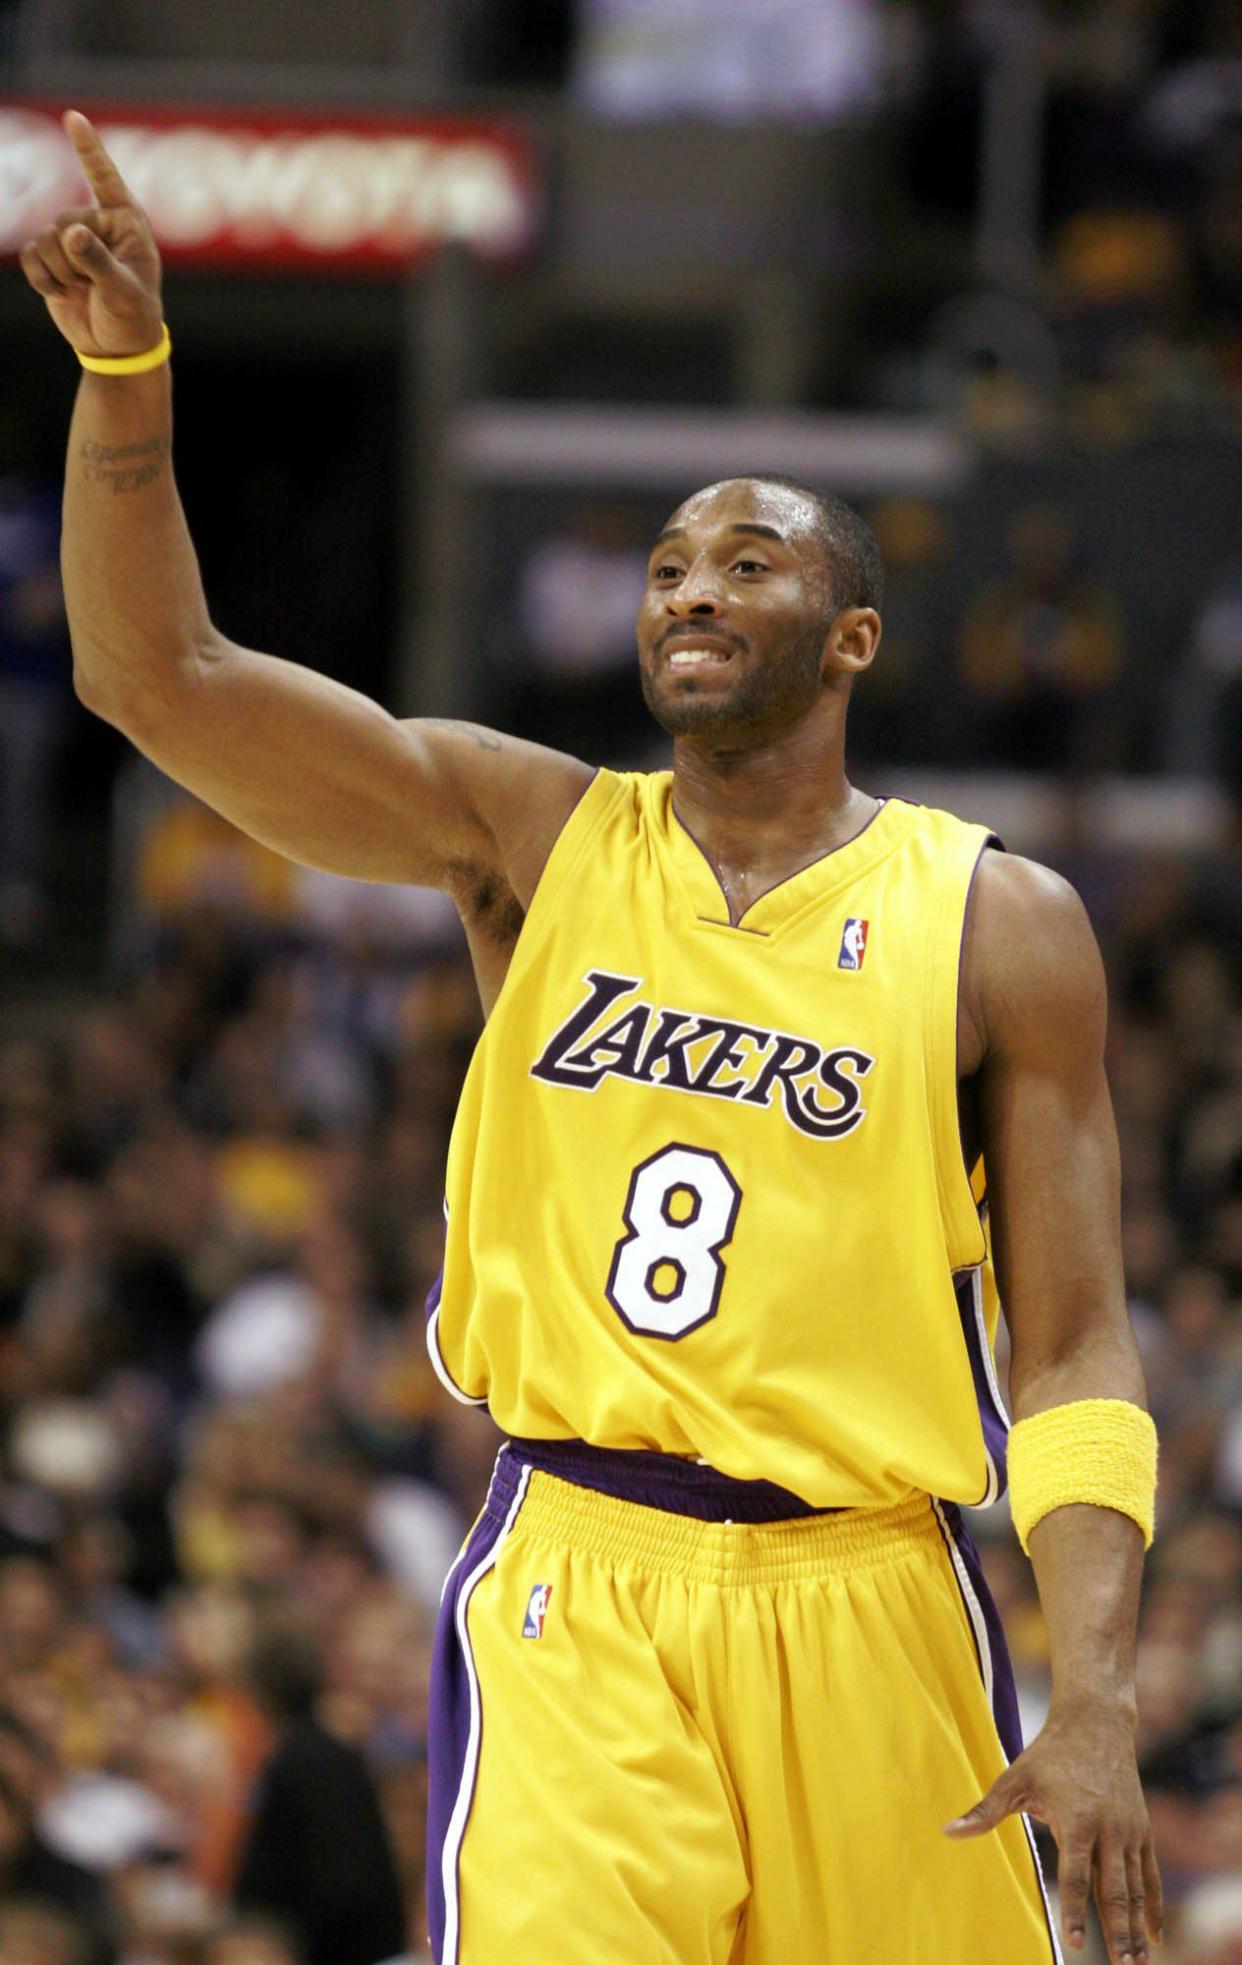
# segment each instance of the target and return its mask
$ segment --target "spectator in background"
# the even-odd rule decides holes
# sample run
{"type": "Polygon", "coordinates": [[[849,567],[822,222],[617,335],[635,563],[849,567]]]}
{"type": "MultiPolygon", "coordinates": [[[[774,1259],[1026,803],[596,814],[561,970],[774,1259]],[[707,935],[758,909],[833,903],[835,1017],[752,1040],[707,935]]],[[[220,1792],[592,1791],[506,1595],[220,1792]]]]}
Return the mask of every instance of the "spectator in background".
{"type": "Polygon", "coordinates": [[[1242,1965],[1242,1876],[1235,1874],[1217,1878],[1196,1888],[1188,1899],[1181,1923],[1181,1935],[1187,1947],[1185,1955],[1189,1965],[1242,1965]]]}
{"type": "MultiPolygon", "coordinates": [[[[95,1877],[56,1852],[41,1836],[35,1823],[32,1798],[7,1774],[0,1772],[0,1905],[55,1914],[65,1927],[61,1937],[67,1959],[80,1959],[84,1965],[108,1965],[115,1953],[105,1933],[107,1922],[105,1897],[95,1877]]],[[[0,1925],[0,1958],[8,1965],[20,1955],[22,1948],[0,1925]]],[[[30,1937],[30,1958],[50,1963],[56,1949],[39,1950],[37,1939],[30,1937]]]]}
{"type": "Polygon", "coordinates": [[[272,1619],[256,1638],[249,1658],[249,1676],[256,1695],[278,1729],[277,1744],[260,1777],[253,1815],[234,1888],[237,1905],[267,1913],[293,1930],[307,1965],[375,1965],[404,1951],[406,1940],[404,1908],[396,1867],[375,1787],[363,1755],[328,1732],[314,1715],[325,1678],[319,1648],[308,1627],[285,1617],[272,1619]]]}
{"type": "Polygon", "coordinates": [[[4,1965],[87,1965],[88,1947],[82,1932],[72,1919],[50,1904],[15,1898],[7,1901],[0,1899],[0,1958],[4,1965]]]}
{"type": "Polygon", "coordinates": [[[1242,11],[1234,0],[1202,0],[1202,4],[1169,6],[1166,26],[1171,58],[1156,71],[1136,124],[1152,179],[1182,219],[1191,253],[1198,329],[1205,358],[1236,405],[1242,386],[1242,113],[1242,11]]]}
{"type": "Polygon", "coordinates": [[[1170,774],[1210,779],[1234,789],[1242,789],[1242,567],[1241,563],[1225,571],[1208,595],[1194,623],[1188,647],[1169,695],[1161,765],[1170,774]]]}
{"type": "Polygon", "coordinates": [[[213,1935],[203,1949],[200,1965],[306,1965],[290,1934],[279,1925],[262,1918],[238,1918],[213,1935]]]}
{"type": "Polygon", "coordinates": [[[287,916],[297,875],[293,864],[243,833],[198,800],[174,794],[143,835],[136,873],[137,900],[158,918],[171,917],[202,902],[243,904],[252,909],[257,920],[275,926],[287,916]]]}
{"type": "Polygon", "coordinates": [[[1219,387],[1188,330],[1189,254],[1183,230],[1170,215],[1134,198],[1106,201],[1074,213],[1057,231],[1049,252],[1049,268],[1062,349],[1075,379],[1071,410],[1082,431],[1095,430],[1105,437],[1120,435],[1159,414],[1193,404],[1215,406],[1219,387]]]}
{"type": "Polygon", "coordinates": [[[972,761],[980,767],[1007,764],[1027,769],[1099,769],[1110,762],[1106,749],[1117,720],[1103,716],[1121,668],[1125,645],[1117,596],[1084,573],[1065,515],[1054,508],[1034,507],[1021,513],[1008,534],[1008,571],[984,588],[965,615],[958,669],[973,717],[972,761]]]}
{"type": "Polygon", "coordinates": [[[638,721],[640,700],[636,682],[634,621],[645,578],[648,552],[645,529],[641,533],[627,511],[615,502],[582,501],[570,511],[562,528],[539,539],[520,571],[517,604],[518,629],[531,667],[533,686],[521,715],[532,733],[554,726],[563,747],[590,757],[614,757],[638,721]]]}
{"type": "Polygon", "coordinates": [[[1242,135],[1235,130],[1231,141],[1223,145],[1213,159],[1208,182],[1192,221],[1191,235],[1200,295],[1210,345],[1234,409],[1242,399],[1242,135]]]}
{"type": "Polygon", "coordinates": [[[1155,74],[1143,111],[1143,127],[1157,154],[1166,159],[1185,158],[1193,168],[1235,129],[1242,106],[1242,14],[1235,0],[1207,0],[1200,6],[1169,8],[1170,14],[1179,16],[1188,42],[1155,74]]]}
{"type": "MultiPolygon", "coordinates": [[[[0,477],[0,942],[24,948],[38,941],[45,926],[48,834],[52,775],[70,697],[68,641],[59,571],[59,494],[56,486],[23,472],[0,477]]],[[[0,459],[9,463],[22,447],[21,433],[10,405],[0,408],[0,459]]]]}

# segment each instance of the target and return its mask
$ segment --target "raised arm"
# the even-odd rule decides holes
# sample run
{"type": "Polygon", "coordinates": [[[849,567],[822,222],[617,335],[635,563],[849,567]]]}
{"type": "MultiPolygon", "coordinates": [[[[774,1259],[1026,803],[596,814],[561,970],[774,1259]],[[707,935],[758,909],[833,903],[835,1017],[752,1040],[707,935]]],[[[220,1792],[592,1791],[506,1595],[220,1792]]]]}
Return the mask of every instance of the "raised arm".
{"type": "MultiPolygon", "coordinates": [[[[1010,1398],[1015,1421],[1095,1398],[1145,1405],[1144,1373],[1126,1310],[1120,1250],[1118,1150],[1104,1067],[1106,989],[1099,953],[1080,899],[1059,876],[1023,860],[988,853],[979,871],[966,944],[962,997],[963,1066],[975,1076],[998,1280],[1011,1338],[1010,1398]]],[[[1147,1936],[1159,1937],[1162,1893],[1135,1761],[1135,1642],[1144,1537],[1135,1520],[1109,1507],[1077,1503],[1052,1508],[1030,1531],[1029,1550],[1049,1637],[1052,1679],[1051,1709],[1043,1731],[951,1832],[979,1834],[1018,1808],[1047,1821],[1058,1841],[1062,1923],[1069,1947],[1084,1943],[1087,1899],[1094,1890],[1113,1965],[1148,1959],[1147,1936]]]]}
{"type": "MultiPolygon", "coordinates": [[[[247,832],[296,861],[367,879],[435,885],[452,892],[468,916],[499,895],[526,905],[555,835],[590,777],[586,765],[557,753],[465,726],[396,720],[367,698],[296,663],[242,648],[219,633],[211,620],[172,468],[172,378],[167,363],[143,374],[101,375],[84,370],[71,426],[65,490],[62,562],[77,692],[87,706],[125,732],[162,769],[247,832]]],[[[86,117],[70,111],[64,120],[96,202],[64,212],[21,250],[21,266],[62,335],[82,354],[108,357],[141,354],[161,340],[160,260],[148,222],[86,117]]]]}

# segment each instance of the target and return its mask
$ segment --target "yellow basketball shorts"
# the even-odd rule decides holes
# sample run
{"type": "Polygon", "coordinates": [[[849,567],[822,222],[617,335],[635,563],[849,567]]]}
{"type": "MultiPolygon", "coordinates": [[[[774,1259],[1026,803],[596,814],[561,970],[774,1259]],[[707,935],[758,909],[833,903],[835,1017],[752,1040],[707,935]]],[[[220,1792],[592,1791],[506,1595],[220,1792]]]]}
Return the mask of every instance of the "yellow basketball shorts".
{"type": "MultiPolygon", "coordinates": [[[[1061,1958],[1029,1821],[1012,1816],[990,1835],[960,1843],[943,1836],[941,1825],[972,1806],[1022,1744],[1004,1635],[957,1508],[921,1495],[890,1509],[843,1511],[782,1520],[700,1520],[539,1470],[513,1444],[501,1450],[486,1504],[444,1588],[431,1685],[428,1907],[436,1965],[1047,1965],[1061,1958]]],[[[658,1456],[606,1454],[600,1461],[649,1461],[658,1456]]]]}

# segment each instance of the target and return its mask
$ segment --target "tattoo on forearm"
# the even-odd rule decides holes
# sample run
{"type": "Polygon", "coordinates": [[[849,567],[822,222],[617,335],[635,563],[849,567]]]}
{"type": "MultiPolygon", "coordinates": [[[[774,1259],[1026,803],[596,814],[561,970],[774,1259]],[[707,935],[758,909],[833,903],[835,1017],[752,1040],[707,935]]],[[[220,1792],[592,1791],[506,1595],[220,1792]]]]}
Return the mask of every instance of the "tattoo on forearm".
{"type": "Polygon", "coordinates": [[[428,718],[423,720],[430,726],[455,731],[470,738],[482,749],[489,751],[499,751],[502,747],[502,740],[491,732],[458,720],[439,718],[428,718]]]}
{"type": "Polygon", "coordinates": [[[150,484],[163,473],[171,448],[170,438],[159,436],[137,443],[112,447],[91,440],[83,444],[81,454],[84,461],[84,477],[87,482],[109,485],[114,494],[137,491],[150,484]]]}

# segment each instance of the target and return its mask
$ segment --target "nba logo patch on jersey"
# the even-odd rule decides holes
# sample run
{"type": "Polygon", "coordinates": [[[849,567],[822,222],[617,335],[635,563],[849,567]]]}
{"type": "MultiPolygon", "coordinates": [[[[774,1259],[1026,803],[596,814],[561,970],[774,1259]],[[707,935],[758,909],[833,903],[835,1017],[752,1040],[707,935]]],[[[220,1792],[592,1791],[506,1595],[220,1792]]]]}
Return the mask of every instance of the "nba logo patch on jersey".
{"type": "Polygon", "coordinates": [[[869,922],[865,919],[850,917],[845,921],[838,959],[838,969],[856,971],[861,970],[865,956],[869,922]]]}
{"type": "Polygon", "coordinates": [[[522,1637],[539,1639],[542,1635],[552,1586],[548,1584],[536,1584],[532,1590],[527,1605],[522,1631],[522,1637]]]}

